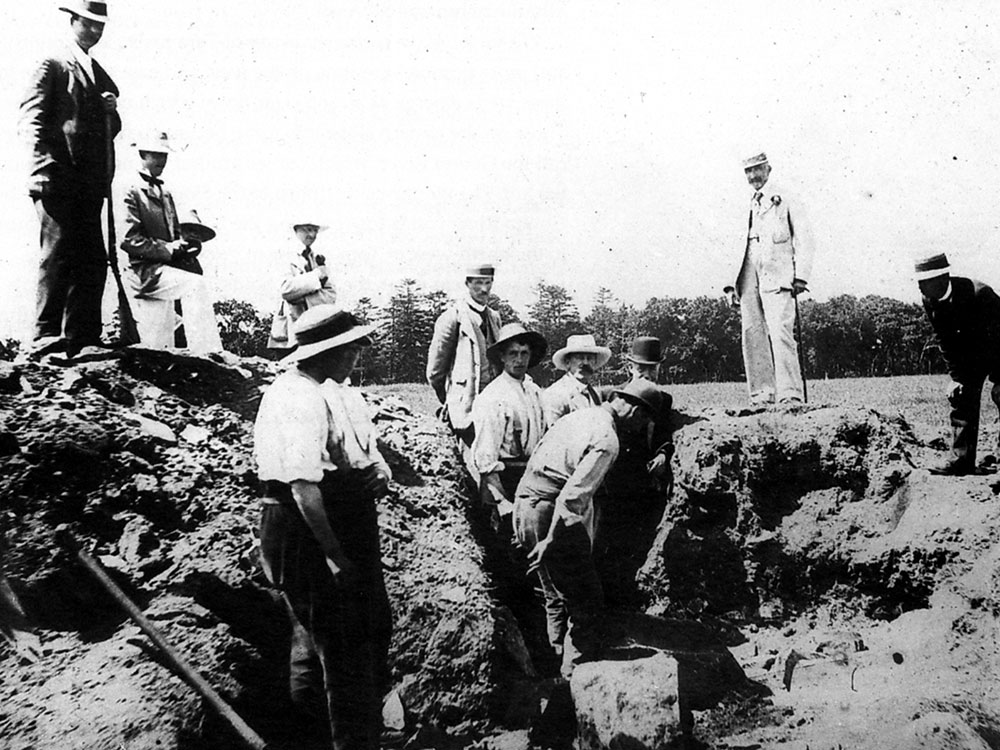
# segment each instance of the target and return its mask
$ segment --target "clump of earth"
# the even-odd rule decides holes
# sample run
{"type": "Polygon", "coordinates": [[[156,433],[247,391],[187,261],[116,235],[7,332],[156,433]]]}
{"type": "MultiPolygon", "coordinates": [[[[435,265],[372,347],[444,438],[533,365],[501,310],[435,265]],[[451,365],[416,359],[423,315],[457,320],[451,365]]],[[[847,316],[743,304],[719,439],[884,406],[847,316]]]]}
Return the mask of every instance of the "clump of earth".
{"type": "MultiPolygon", "coordinates": [[[[541,628],[539,606],[482,526],[449,437],[440,424],[392,397],[367,394],[394,477],[391,495],[379,503],[383,561],[394,614],[393,683],[384,714],[399,746],[413,748],[645,747],[1000,748],[1000,704],[995,686],[1000,484],[991,476],[935,477],[917,468],[926,449],[903,419],[856,408],[831,407],[739,413],[711,410],[680,418],[672,488],[664,513],[635,535],[650,545],[635,582],[639,594],[629,608],[608,613],[603,652],[567,684],[557,679],[541,628]]],[[[282,604],[260,573],[256,555],[257,491],[252,455],[252,421],[263,388],[275,377],[276,365],[260,359],[202,358],[132,348],[88,362],[0,365],[0,478],[7,601],[15,600],[38,641],[0,642],[0,734],[9,748],[213,748],[242,746],[227,725],[206,706],[78,561],[73,544],[92,554],[167,639],[273,748],[324,747],[322,737],[310,746],[292,721],[286,692],[288,627],[282,604]]]]}

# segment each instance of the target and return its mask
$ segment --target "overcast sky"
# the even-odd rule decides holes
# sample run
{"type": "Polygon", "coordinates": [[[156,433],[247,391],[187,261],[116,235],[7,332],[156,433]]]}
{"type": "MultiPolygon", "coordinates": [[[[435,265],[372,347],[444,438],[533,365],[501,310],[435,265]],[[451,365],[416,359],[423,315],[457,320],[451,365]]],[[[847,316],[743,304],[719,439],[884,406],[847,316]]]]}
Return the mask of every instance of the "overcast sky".
{"type": "MultiPolygon", "coordinates": [[[[1000,101],[996,7],[992,2],[510,2],[235,2],[112,0],[104,38],[93,51],[122,90],[117,189],[132,181],[137,161],[128,144],[147,130],[165,130],[188,147],[172,157],[164,175],[182,211],[193,206],[219,233],[201,256],[218,298],[240,297],[270,311],[294,221],[330,224],[315,246],[329,258],[346,304],[366,295],[381,301],[401,277],[415,277],[425,288],[460,289],[464,265],[487,260],[498,264],[495,291],[524,309],[538,280],[565,285],[585,312],[601,284],[637,306],[652,296],[718,295],[740,265],[748,192],[740,159],[765,149],[772,159],[772,180],[800,196],[812,221],[818,250],[810,285],[816,297],[874,293],[916,301],[911,258],[922,252],[946,250],[956,270],[1000,286],[1000,158],[996,142],[1000,101]]],[[[16,138],[17,107],[35,63],[68,36],[68,17],[49,0],[6,4],[0,92],[0,192],[4,213],[0,334],[20,335],[31,320],[38,231],[25,183],[24,149],[16,138]]]]}

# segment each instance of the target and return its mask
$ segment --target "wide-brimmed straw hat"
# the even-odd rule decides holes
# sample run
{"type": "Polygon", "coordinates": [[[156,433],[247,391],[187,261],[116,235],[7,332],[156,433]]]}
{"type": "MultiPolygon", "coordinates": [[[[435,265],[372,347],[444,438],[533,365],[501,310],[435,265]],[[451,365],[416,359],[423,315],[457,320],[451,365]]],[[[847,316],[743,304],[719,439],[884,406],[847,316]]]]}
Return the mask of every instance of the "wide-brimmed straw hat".
{"type": "Polygon", "coordinates": [[[663,394],[655,384],[642,378],[638,378],[631,381],[623,387],[614,389],[612,393],[632,403],[645,407],[651,416],[655,416],[659,414],[662,407],[663,394]]]}
{"type": "Polygon", "coordinates": [[[552,358],[553,364],[557,369],[566,370],[566,359],[569,354],[597,354],[598,358],[595,370],[603,367],[611,359],[611,350],[607,347],[597,345],[594,336],[589,334],[580,334],[576,335],[570,335],[567,339],[566,345],[555,353],[552,358]]]}
{"type": "Polygon", "coordinates": [[[366,346],[372,343],[369,337],[377,328],[372,325],[363,325],[357,317],[335,305],[323,304],[307,309],[293,324],[292,330],[296,338],[297,348],[283,358],[283,362],[289,363],[302,361],[328,350],[356,342],[366,346]]]}
{"type": "Polygon", "coordinates": [[[106,2],[92,2],[88,0],[65,0],[62,4],[58,6],[59,10],[99,22],[106,23],[108,19],[106,2]]]}
{"type": "Polygon", "coordinates": [[[215,230],[203,223],[195,210],[191,208],[179,223],[179,226],[182,237],[186,240],[202,243],[209,241],[216,236],[215,230]]]}
{"type": "Polygon", "coordinates": [[[634,363],[644,365],[655,365],[660,363],[663,359],[660,340],[656,337],[644,336],[634,338],[631,344],[629,353],[626,355],[626,359],[634,363]]]}
{"type": "Polygon", "coordinates": [[[298,221],[292,225],[293,231],[297,231],[299,227],[308,226],[312,226],[316,227],[318,232],[322,232],[328,229],[328,225],[323,224],[313,221],[298,221]]]}
{"type": "Polygon", "coordinates": [[[503,351],[508,343],[520,339],[530,347],[529,367],[533,367],[541,361],[547,350],[547,343],[542,334],[527,330],[521,323],[510,323],[503,326],[498,333],[498,340],[487,349],[487,357],[493,364],[498,365],[503,351]]]}

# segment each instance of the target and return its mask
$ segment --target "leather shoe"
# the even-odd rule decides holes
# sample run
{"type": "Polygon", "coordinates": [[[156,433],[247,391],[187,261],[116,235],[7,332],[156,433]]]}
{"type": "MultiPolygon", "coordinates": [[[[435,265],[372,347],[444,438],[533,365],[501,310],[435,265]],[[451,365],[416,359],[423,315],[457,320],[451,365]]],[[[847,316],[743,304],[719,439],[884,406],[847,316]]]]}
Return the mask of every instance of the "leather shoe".
{"type": "Polygon", "coordinates": [[[929,472],[936,475],[957,476],[962,476],[974,473],[974,467],[971,462],[951,459],[936,465],[928,467],[929,472]]]}

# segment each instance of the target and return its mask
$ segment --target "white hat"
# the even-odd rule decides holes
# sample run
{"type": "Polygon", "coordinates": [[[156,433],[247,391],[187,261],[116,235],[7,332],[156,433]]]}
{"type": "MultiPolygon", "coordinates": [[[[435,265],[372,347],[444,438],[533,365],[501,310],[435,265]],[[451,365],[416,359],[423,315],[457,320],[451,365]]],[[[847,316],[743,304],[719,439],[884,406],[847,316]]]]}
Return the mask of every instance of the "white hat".
{"type": "Polygon", "coordinates": [[[332,304],[321,304],[306,310],[295,322],[292,328],[298,347],[281,360],[289,363],[301,361],[312,357],[324,351],[355,342],[370,345],[371,341],[367,337],[376,330],[376,326],[364,325],[352,314],[332,304]]]}
{"type": "Polygon", "coordinates": [[[744,169],[749,169],[753,167],[768,163],[768,158],[765,152],[760,153],[743,160],[743,165],[744,169]]]}
{"type": "Polygon", "coordinates": [[[607,347],[597,345],[594,336],[589,334],[569,335],[566,345],[555,353],[552,358],[553,364],[557,369],[566,370],[566,357],[571,354],[595,354],[599,356],[595,369],[602,367],[611,359],[611,350],[607,347]]]}
{"type": "Polygon", "coordinates": [[[177,151],[171,144],[167,132],[155,131],[137,140],[131,145],[139,151],[157,153],[173,153],[177,151]]]}
{"type": "Polygon", "coordinates": [[[108,19],[107,10],[107,3],[103,2],[92,2],[88,0],[65,0],[64,4],[57,6],[59,10],[102,23],[106,23],[108,19]]]}
{"type": "Polygon", "coordinates": [[[328,229],[328,225],[320,224],[314,221],[300,221],[295,223],[292,227],[294,232],[300,227],[308,226],[312,226],[316,227],[318,232],[321,232],[328,229]]]}

